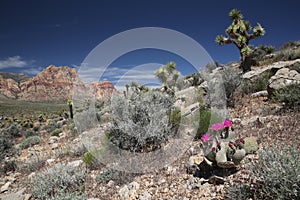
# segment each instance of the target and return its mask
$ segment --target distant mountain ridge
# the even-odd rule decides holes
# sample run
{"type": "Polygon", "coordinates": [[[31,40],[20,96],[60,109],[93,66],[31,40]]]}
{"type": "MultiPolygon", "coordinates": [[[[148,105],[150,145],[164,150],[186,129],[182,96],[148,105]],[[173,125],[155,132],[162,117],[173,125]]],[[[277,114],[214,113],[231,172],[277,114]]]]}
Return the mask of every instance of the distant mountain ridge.
{"type": "Polygon", "coordinates": [[[26,81],[31,77],[23,73],[14,74],[16,73],[14,73],[0,72],[0,78],[8,79],[12,79],[16,81],[17,82],[22,82],[26,81]]]}
{"type": "Polygon", "coordinates": [[[66,66],[57,66],[51,65],[35,76],[31,77],[24,74],[0,73],[0,94],[8,98],[29,101],[62,101],[68,99],[72,97],[72,93],[73,87],[75,83],[87,90],[94,89],[96,98],[100,100],[105,99],[112,94],[112,92],[116,90],[112,83],[107,81],[103,82],[90,83],[85,85],[79,78],[78,74],[76,69],[66,66]]]}

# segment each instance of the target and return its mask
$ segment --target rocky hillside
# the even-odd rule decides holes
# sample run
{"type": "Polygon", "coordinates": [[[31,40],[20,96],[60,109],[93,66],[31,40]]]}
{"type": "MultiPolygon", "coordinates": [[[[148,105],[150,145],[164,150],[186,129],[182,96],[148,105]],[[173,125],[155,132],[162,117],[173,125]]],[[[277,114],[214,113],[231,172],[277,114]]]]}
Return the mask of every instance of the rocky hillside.
{"type": "MultiPolygon", "coordinates": [[[[65,66],[58,66],[51,65],[37,75],[31,78],[19,75],[10,74],[4,73],[0,74],[0,94],[1,94],[9,98],[24,100],[29,101],[56,101],[65,100],[71,98],[73,88],[75,81],[79,78],[76,69],[65,66]]],[[[96,83],[91,83],[87,85],[82,85],[82,87],[86,87],[88,89],[93,88],[96,92],[96,99],[102,99],[112,93],[115,89],[112,83],[108,82],[96,83]]]]}

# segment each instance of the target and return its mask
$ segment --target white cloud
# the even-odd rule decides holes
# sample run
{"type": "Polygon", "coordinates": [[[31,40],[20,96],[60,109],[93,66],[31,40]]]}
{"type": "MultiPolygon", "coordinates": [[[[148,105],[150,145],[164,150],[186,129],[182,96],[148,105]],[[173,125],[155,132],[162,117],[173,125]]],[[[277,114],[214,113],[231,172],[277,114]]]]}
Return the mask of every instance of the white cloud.
{"type": "Polygon", "coordinates": [[[20,56],[15,56],[11,57],[8,57],[8,58],[4,60],[0,60],[0,71],[1,69],[14,68],[21,68],[27,65],[28,63],[26,61],[22,60],[20,56]]]}
{"type": "Polygon", "coordinates": [[[80,78],[86,83],[100,80],[101,81],[107,80],[113,82],[116,88],[120,89],[124,89],[125,84],[133,82],[133,81],[151,87],[157,87],[161,85],[161,84],[155,76],[154,72],[164,64],[156,63],[149,63],[136,66],[130,65],[132,66],[125,66],[126,68],[113,67],[108,68],[91,66],[87,63],[85,63],[80,66],[72,65],[78,69],[80,78]]]}

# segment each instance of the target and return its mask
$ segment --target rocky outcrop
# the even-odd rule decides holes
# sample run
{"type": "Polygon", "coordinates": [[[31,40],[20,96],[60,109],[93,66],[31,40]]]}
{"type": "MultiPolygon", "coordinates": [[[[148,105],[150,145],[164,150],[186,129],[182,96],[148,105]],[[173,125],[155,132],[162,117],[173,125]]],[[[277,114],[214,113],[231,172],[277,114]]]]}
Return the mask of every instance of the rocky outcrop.
{"type": "Polygon", "coordinates": [[[78,74],[76,69],[65,66],[58,66],[51,65],[37,75],[28,79],[24,81],[16,81],[9,77],[0,76],[0,94],[10,98],[23,100],[30,101],[60,101],[68,99],[72,97],[73,89],[75,84],[80,86],[85,90],[93,90],[96,98],[97,99],[101,100],[110,96],[115,89],[112,83],[108,82],[97,82],[84,85],[82,81],[79,79],[78,74]]]}
{"type": "Polygon", "coordinates": [[[14,80],[10,78],[7,79],[0,77],[0,94],[1,94],[9,98],[17,98],[21,90],[19,86],[19,83],[14,80]]]}
{"type": "Polygon", "coordinates": [[[111,82],[105,81],[103,82],[94,82],[87,84],[87,88],[96,96],[96,99],[107,100],[112,94],[116,90],[114,86],[111,82]]]}
{"type": "Polygon", "coordinates": [[[274,75],[278,70],[283,68],[286,67],[291,66],[298,62],[300,62],[300,59],[296,59],[298,60],[286,61],[282,61],[276,62],[272,64],[254,71],[250,71],[244,74],[242,77],[244,80],[248,80],[253,82],[253,81],[257,80],[257,78],[261,77],[269,73],[269,74],[274,75]]]}
{"type": "Polygon", "coordinates": [[[300,84],[300,74],[295,70],[294,70],[287,68],[283,68],[279,70],[278,70],[276,74],[269,79],[269,89],[272,90],[278,90],[292,84],[300,84]]]}
{"type": "Polygon", "coordinates": [[[51,65],[36,76],[31,78],[27,81],[21,84],[21,91],[19,95],[19,99],[25,100],[36,101],[62,100],[67,99],[71,97],[71,93],[73,86],[73,84],[78,78],[76,69],[67,67],[67,66],[58,67],[51,65]]]}

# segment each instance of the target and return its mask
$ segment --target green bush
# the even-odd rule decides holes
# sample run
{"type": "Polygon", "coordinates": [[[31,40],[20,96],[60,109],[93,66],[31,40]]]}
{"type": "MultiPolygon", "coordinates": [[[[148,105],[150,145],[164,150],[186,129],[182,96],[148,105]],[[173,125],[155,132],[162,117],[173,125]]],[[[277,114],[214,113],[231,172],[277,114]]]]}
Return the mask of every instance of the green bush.
{"type": "Polygon", "coordinates": [[[52,168],[37,175],[32,179],[31,184],[31,190],[33,197],[43,200],[50,199],[64,199],[62,194],[74,195],[75,198],[82,199],[78,196],[82,196],[84,191],[84,178],[85,172],[81,169],[79,169],[71,165],[66,164],[62,164],[58,163],[52,168]]]}
{"type": "Polygon", "coordinates": [[[48,199],[49,200],[86,200],[87,198],[86,194],[82,194],[77,192],[69,193],[63,192],[65,191],[60,191],[59,194],[56,195],[48,199]]]}
{"type": "Polygon", "coordinates": [[[288,109],[294,109],[300,107],[300,84],[292,84],[290,85],[285,87],[279,90],[275,91],[272,97],[272,100],[275,102],[280,102],[284,103],[284,107],[288,109]]]}
{"type": "Polygon", "coordinates": [[[251,172],[252,176],[249,180],[242,183],[236,184],[232,186],[227,189],[227,195],[232,199],[280,199],[284,200],[293,199],[299,199],[300,191],[300,153],[296,146],[283,146],[280,144],[276,144],[271,148],[265,148],[259,152],[259,160],[253,162],[248,168],[251,172]]]}
{"type": "Polygon", "coordinates": [[[53,120],[49,120],[48,124],[44,126],[44,130],[45,130],[49,133],[50,133],[56,129],[57,127],[56,122],[53,120]]]}
{"type": "Polygon", "coordinates": [[[177,132],[181,122],[181,110],[177,108],[173,109],[172,109],[169,114],[169,122],[171,126],[173,131],[176,132],[177,132]]]}
{"type": "Polygon", "coordinates": [[[24,135],[25,135],[26,138],[33,136],[37,136],[38,134],[39,133],[32,130],[26,130],[24,135]]]}
{"type": "Polygon", "coordinates": [[[51,132],[51,136],[59,136],[60,133],[62,133],[62,129],[58,128],[59,129],[56,129],[51,132]]]}
{"type": "Polygon", "coordinates": [[[10,151],[13,146],[13,140],[10,138],[2,134],[0,134],[0,160],[1,162],[10,151]]]}
{"type": "Polygon", "coordinates": [[[6,134],[10,137],[10,136],[15,137],[20,137],[22,134],[21,135],[22,131],[22,127],[16,122],[14,122],[9,125],[9,126],[5,131],[6,134]]]}
{"type": "Polygon", "coordinates": [[[20,147],[20,148],[24,149],[30,147],[39,143],[43,140],[42,139],[40,136],[31,136],[27,138],[26,138],[21,142],[20,147]]]}
{"type": "Polygon", "coordinates": [[[117,178],[118,178],[119,174],[119,172],[115,170],[111,169],[107,169],[105,170],[96,177],[96,181],[100,183],[107,183],[111,180],[113,180],[117,178]]]}
{"type": "Polygon", "coordinates": [[[12,161],[5,161],[2,167],[1,169],[0,167],[0,173],[6,174],[7,172],[14,171],[17,169],[17,164],[15,160],[10,160],[12,161]]]}
{"type": "Polygon", "coordinates": [[[85,152],[87,153],[84,153],[83,158],[84,163],[88,166],[92,168],[95,168],[97,166],[97,162],[96,157],[92,154],[94,153],[89,152],[85,152]]]}
{"type": "Polygon", "coordinates": [[[230,67],[225,67],[223,71],[222,69],[222,77],[226,94],[227,102],[229,106],[233,106],[233,96],[237,89],[240,85],[242,81],[241,76],[241,74],[238,69],[230,67]]]}
{"type": "Polygon", "coordinates": [[[271,72],[266,72],[252,81],[248,80],[244,80],[241,85],[241,91],[246,94],[254,93],[257,92],[265,90],[267,90],[268,84],[269,79],[275,74],[271,72]]]}
{"type": "Polygon", "coordinates": [[[199,123],[197,131],[196,139],[200,139],[201,138],[203,134],[207,133],[208,130],[211,122],[211,113],[209,109],[205,109],[205,108],[201,106],[199,110],[199,115],[197,120],[196,118],[197,123],[198,121],[199,123]]]}

